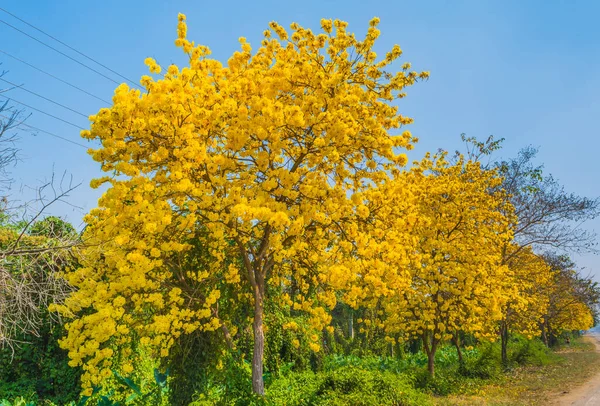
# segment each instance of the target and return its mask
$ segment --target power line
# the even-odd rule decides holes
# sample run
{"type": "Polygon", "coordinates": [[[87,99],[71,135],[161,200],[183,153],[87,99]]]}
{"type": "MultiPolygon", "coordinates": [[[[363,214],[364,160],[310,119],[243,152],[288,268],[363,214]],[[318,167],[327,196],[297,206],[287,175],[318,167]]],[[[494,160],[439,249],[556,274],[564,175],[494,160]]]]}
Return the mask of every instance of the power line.
{"type": "Polygon", "coordinates": [[[58,117],[51,114],[43,111],[19,101],[15,100],[14,98],[10,98],[1,94],[0,93],[0,97],[3,97],[9,100],[41,113],[48,116],[60,121],[61,121],[74,127],[81,130],[85,130],[84,128],[77,125],[71,122],[58,117]]]}
{"type": "MultiPolygon", "coordinates": [[[[82,147],[88,149],[88,146],[85,145],[56,134],[47,131],[24,123],[19,123],[16,127],[23,126],[27,127],[35,131],[38,131],[49,135],[65,141],[82,147]]],[[[3,115],[1,113],[0,116],[6,119],[10,118],[3,115]]]]}
{"type": "Polygon", "coordinates": [[[74,48],[53,36],[40,29],[17,16],[4,9],[0,7],[0,10],[19,20],[20,21],[64,46],[82,56],[102,67],[129,82],[135,86],[140,87],[136,82],[131,80],[108,67],[87,55],[74,48]]]}
{"type": "Polygon", "coordinates": [[[27,33],[0,19],[0,23],[4,24],[41,44],[49,48],[71,60],[81,65],[114,83],[118,85],[121,84],[108,76],[81,62],[68,55],[46,43],[32,36],[27,33]]]}
{"type": "Polygon", "coordinates": [[[15,56],[10,54],[6,51],[0,50],[0,52],[11,58],[20,62],[36,70],[65,84],[98,100],[102,102],[110,105],[112,103],[105,100],[81,88],[66,81],[31,64],[15,56]]]}
{"type": "Polygon", "coordinates": [[[85,118],[88,118],[88,116],[80,112],[62,104],[55,101],[23,87],[0,77],[0,80],[7,83],[20,89],[36,96],[52,103],[61,107],[77,114],[85,118]]]}

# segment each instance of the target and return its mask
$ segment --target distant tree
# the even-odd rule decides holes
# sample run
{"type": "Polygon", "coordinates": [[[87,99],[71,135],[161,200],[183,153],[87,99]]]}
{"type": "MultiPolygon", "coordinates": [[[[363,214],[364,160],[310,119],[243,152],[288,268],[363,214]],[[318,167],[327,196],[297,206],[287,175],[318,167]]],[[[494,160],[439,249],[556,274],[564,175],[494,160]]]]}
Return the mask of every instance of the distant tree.
{"type": "MultiPolygon", "coordinates": [[[[10,105],[10,99],[8,99],[0,104],[0,187],[5,189],[10,183],[11,179],[8,170],[9,167],[15,165],[18,159],[18,149],[15,144],[17,137],[12,131],[24,121],[23,111],[15,108],[10,105]]],[[[0,95],[6,92],[11,89],[0,89],[0,95]]],[[[7,72],[0,72],[0,77],[4,76],[7,72]]]]}
{"type": "Polygon", "coordinates": [[[493,152],[500,149],[504,139],[495,139],[492,135],[483,142],[463,135],[462,139],[466,144],[467,156],[480,162],[490,168],[495,167],[503,179],[500,187],[506,192],[506,196],[514,209],[514,223],[508,225],[514,234],[513,241],[507,241],[502,249],[502,264],[508,267],[507,276],[503,282],[507,297],[504,307],[504,316],[499,325],[499,334],[501,339],[503,363],[507,362],[507,347],[509,334],[511,330],[526,334],[541,333],[540,328],[533,328],[531,323],[539,312],[543,312],[546,299],[541,299],[546,281],[550,286],[555,282],[537,255],[546,252],[557,252],[563,254],[573,252],[596,252],[596,235],[580,227],[584,222],[594,219],[600,214],[600,199],[583,197],[567,192],[552,175],[544,174],[542,165],[536,165],[534,161],[538,150],[531,146],[521,149],[516,158],[492,162],[491,157],[493,152]],[[524,317],[527,307],[530,318],[524,317]],[[537,299],[542,301],[534,304],[537,299]]]}
{"type": "Polygon", "coordinates": [[[537,166],[532,162],[538,151],[532,147],[528,147],[521,150],[516,158],[497,163],[500,173],[504,177],[503,188],[509,193],[511,202],[514,207],[518,221],[514,228],[515,249],[507,250],[506,255],[506,261],[526,247],[531,247],[537,251],[549,251],[572,252],[595,251],[595,234],[585,230],[580,225],[584,222],[596,218],[600,213],[600,199],[583,197],[568,192],[551,175],[543,173],[543,166],[537,166]]]}
{"type": "MultiPolygon", "coordinates": [[[[502,289],[505,295],[505,299],[503,307],[503,316],[500,322],[501,346],[502,360],[506,363],[508,359],[507,349],[509,334],[518,333],[530,338],[541,335],[541,320],[548,310],[549,303],[548,292],[552,287],[554,282],[553,274],[550,267],[542,256],[536,255],[529,246],[519,250],[518,254],[511,256],[509,260],[505,262],[507,273],[502,283],[502,289]]],[[[516,250],[513,243],[504,247],[502,251],[516,250]]]]}
{"type": "MultiPolygon", "coordinates": [[[[502,186],[508,194],[514,208],[517,222],[512,226],[514,233],[514,243],[504,247],[503,263],[508,264],[518,262],[523,250],[532,249],[537,252],[595,252],[595,235],[581,227],[583,222],[596,218],[600,213],[600,199],[583,197],[566,191],[551,175],[543,173],[543,166],[534,164],[533,161],[538,151],[531,146],[521,150],[516,158],[495,163],[504,179],[502,186]]],[[[500,323],[500,335],[502,342],[502,362],[507,362],[507,345],[509,324],[506,316],[500,323]]],[[[504,310],[507,315],[513,311],[510,300],[504,310]]],[[[518,274],[512,281],[517,285],[521,284],[521,278],[518,274]]]]}
{"type": "Polygon", "coordinates": [[[582,276],[576,269],[575,263],[566,255],[558,255],[546,254],[544,258],[553,271],[553,283],[546,293],[549,305],[546,313],[541,324],[542,332],[542,338],[546,345],[553,345],[563,331],[586,330],[592,327],[597,316],[598,306],[600,302],[600,285],[588,277],[582,276]]]}

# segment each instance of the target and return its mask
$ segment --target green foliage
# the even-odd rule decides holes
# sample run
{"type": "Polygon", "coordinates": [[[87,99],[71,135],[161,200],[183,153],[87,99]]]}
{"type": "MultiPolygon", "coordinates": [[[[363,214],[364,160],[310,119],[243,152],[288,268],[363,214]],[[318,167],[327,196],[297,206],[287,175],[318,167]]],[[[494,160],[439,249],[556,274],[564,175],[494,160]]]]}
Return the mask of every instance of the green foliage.
{"type": "Polygon", "coordinates": [[[34,406],[38,405],[51,406],[65,405],[70,406],[108,406],[137,405],[141,406],[152,405],[156,406],[169,404],[164,400],[168,399],[168,372],[162,373],[155,368],[153,385],[145,385],[135,382],[129,377],[124,377],[114,371],[113,372],[117,381],[121,385],[121,389],[127,390],[129,394],[123,401],[119,395],[114,394],[115,390],[112,389],[106,393],[101,395],[102,387],[95,387],[91,396],[83,396],[77,401],[54,402],[49,400],[40,400],[36,401],[21,396],[15,397],[13,401],[6,399],[0,400],[0,406],[34,406]],[[149,386],[148,390],[142,391],[143,386],[149,386]]]}
{"type": "Polygon", "coordinates": [[[414,389],[410,380],[405,376],[386,371],[375,371],[348,366],[331,371],[326,371],[315,373],[309,371],[290,375],[275,381],[267,389],[267,404],[275,406],[280,405],[296,406],[321,405],[335,406],[350,405],[362,406],[373,405],[425,405],[429,403],[426,397],[414,389]]]}
{"type": "Polygon", "coordinates": [[[135,405],[143,406],[151,404],[157,406],[164,405],[168,405],[169,392],[168,381],[169,370],[162,374],[158,369],[153,369],[153,382],[137,381],[132,376],[126,377],[115,371],[113,373],[117,385],[112,385],[110,389],[94,386],[92,396],[84,396],[76,403],[71,401],[70,406],[89,406],[93,405],[100,406],[135,405]]]}
{"type": "Polygon", "coordinates": [[[485,379],[492,379],[500,375],[502,371],[501,354],[501,349],[499,343],[482,342],[478,347],[477,352],[477,356],[466,356],[465,361],[463,366],[459,368],[461,375],[468,378],[485,379]]]}
{"type": "MultiPolygon", "coordinates": [[[[62,253],[50,251],[44,254],[28,255],[8,255],[3,258],[2,270],[12,275],[23,284],[17,289],[8,288],[9,298],[13,291],[20,293],[12,295],[12,300],[25,303],[32,302],[31,309],[24,303],[24,316],[18,317],[15,322],[15,335],[8,337],[16,343],[12,349],[10,345],[0,346],[0,395],[9,398],[22,397],[28,401],[42,399],[59,404],[65,404],[78,397],[80,369],[69,367],[67,352],[58,346],[57,340],[64,335],[64,327],[52,318],[46,307],[50,299],[61,299],[61,289],[66,287],[45,282],[51,273],[59,270],[67,261],[62,253]]],[[[36,222],[27,230],[28,221],[24,220],[17,221],[4,212],[0,212],[1,249],[14,249],[18,233],[27,231],[20,241],[20,247],[36,248],[62,245],[58,238],[76,236],[76,231],[71,225],[56,217],[51,216],[36,222]]],[[[0,295],[7,294],[4,290],[0,295]]]]}
{"type": "Polygon", "coordinates": [[[51,238],[56,238],[58,239],[66,237],[73,237],[77,235],[77,233],[74,227],[60,218],[55,216],[49,216],[41,220],[36,222],[27,230],[28,234],[36,236],[43,236],[51,238]]]}
{"type": "Polygon", "coordinates": [[[385,340],[385,337],[389,335],[373,321],[377,316],[377,309],[362,308],[354,309],[340,301],[336,306],[332,312],[333,319],[332,324],[334,331],[333,336],[327,333],[329,352],[344,355],[353,355],[362,357],[369,356],[389,356],[394,353],[392,345],[385,340]],[[372,321],[368,327],[364,322],[359,324],[358,320],[368,320],[372,321]],[[352,320],[353,339],[351,336],[350,326],[352,320]]]}
{"type": "Polygon", "coordinates": [[[12,216],[4,210],[0,202],[0,228],[7,229],[19,232],[23,230],[27,225],[27,221],[23,219],[16,220],[14,215],[12,216]]]}
{"type": "MultiPolygon", "coordinates": [[[[241,352],[210,353],[212,349],[225,347],[206,347],[207,352],[196,359],[190,351],[190,361],[184,365],[192,370],[195,361],[204,359],[207,365],[213,364],[202,374],[198,368],[192,373],[200,379],[195,387],[195,394],[186,400],[169,391],[172,382],[177,383],[175,378],[167,384],[167,374],[161,374],[155,369],[155,375],[144,380],[138,377],[147,375],[138,371],[128,378],[115,373],[114,386],[98,389],[92,399],[82,398],[79,403],[68,402],[78,396],[67,399],[42,402],[42,397],[37,395],[34,388],[21,387],[9,393],[2,392],[4,396],[15,399],[12,403],[6,400],[0,406],[57,405],[85,406],[136,405],[161,405],[220,406],[247,406],[372,405],[427,405],[430,394],[441,396],[472,393],[483,385],[501,379],[503,370],[500,358],[500,343],[482,343],[475,348],[463,349],[463,364],[459,363],[456,349],[452,346],[443,346],[436,354],[436,376],[432,379],[426,371],[427,359],[423,353],[397,352],[398,357],[387,357],[371,355],[364,356],[332,354],[322,357],[318,370],[310,370],[307,365],[297,370],[292,362],[279,364],[278,372],[266,376],[267,387],[265,399],[257,397],[251,391],[251,365],[241,352]]],[[[509,356],[510,365],[544,365],[554,361],[554,355],[538,340],[528,340],[523,337],[511,337],[509,356]]],[[[217,338],[202,332],[197,338],[195,350],[217,338]]],[[[138,369],[149,369],[148,365],[138,365],[138,369]]],[[[185,360],[185,354],[180,354],[178,359],[185,360]]]]}
{"type": "MultiPolygon", "coordinates": [[[[193,399],[192,405],[248,405],[248,400],[253,398],[251,383],[251,365],[247,360],[238,358],[234,355],[227,355],[221,361],[220,370],[211,369],[209,372],[198,376],[201,378],[201,384],[193,399]]],[[[187,404],[185,403],[174,403],[172,399],[172,404],[187,404]]]]}
{"type": "Polygon", "coordinates": [[[522,365],[532,365],[539,366],[546,365],[553,361],[554,357],[550,350],[538,339],[529,340],[521,336],[515,335],[509,342],[510,347],[512,350],[509,354],[509,359],[513,364],[522,365]]]}
{"type": "Polygon", "coordinates": [[[488,345],[484,343],[481,348],[462,349],[464,363],[460,363],[455,347],[451,346],[445,346],[439,349],[436,354],[436,368],[435,377],[431,377],[426,368],[427,359],[423,353],[413,355],[412,358],[418,359],[423,368],[413,369],[415,387],[429,393],[442,396],[453,394],[462,394],[469,393],[474,389],[480,387],[484,380],[495,376],[490,371],[497,369],[500,364],[494,353],[488,352],[488,345]]]}
{"type": "MultiPolygon", "coordinates": [[[[298,371],[309,369],[315,370],[320,368],[322,363],[324,353],[327,349],[318,353],[316,353],[309,348],[307,336],[309,331],[313,331],[309,324],[305,315],[294,315],[286,314],[280,310],[273,308],[266,312],[265,319],[265,323],[268,328],[265,337],[265,377],[267,381],[272,380],[291,369],[298,371]],[[288,329],[284,329],[284,323],[293,322],[298,326],[298,330],[288,329]],[[300,344],[297,348],[293,344],[294,340],[298,340],[300,344]]],[[[268,302],[267,306],[274,306],[268,302]]]]}
{"type": "Polygon", "coordinates": [[[204,331],[197,331],[189,335],[184,335],[179,338],[170,355],[169,363],[171,370],[172,381],[170,382],[171,392],[171,404],[178,405],[184,405],[190,403],[195,393],[206,393],[214,387],[213,378],[218,376],[216,368],[219,362],[220,357],[225,347],[220,332],[204,331]]]}
{"type": "Polygon", "coordinates": [[[52,323],[48,320],[39,331],[39,336],[31,334],[23,334],[17,338],[24,343],[14,349],[14,354],[9,347],[0,348],[0,393],[4,397],[11,398],[24,395],[28,400],[46,399],[58,404],[65,404],[78,397],[80,369],[69,367],[66,351],[59,348],[57,341],[64,333],[64,329],[58,324],[52,323]]]}
{"type": "Polygon", "coordinates": [[[0,406],[35,406],[35,402],[29,401],[26,398],[22,397],[17,397],[12,402],[6,399],[0,400],[0,406]]]}

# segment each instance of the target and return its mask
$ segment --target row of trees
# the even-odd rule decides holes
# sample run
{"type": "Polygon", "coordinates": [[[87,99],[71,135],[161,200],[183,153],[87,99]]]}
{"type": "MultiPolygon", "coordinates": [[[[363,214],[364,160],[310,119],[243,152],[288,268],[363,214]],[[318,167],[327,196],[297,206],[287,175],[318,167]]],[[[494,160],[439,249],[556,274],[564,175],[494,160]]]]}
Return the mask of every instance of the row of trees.
{"type": "MultiPolygon", "coordinates": [[[[428,369],[433,376],[436,351],[443,342],[453,341],[460,353],[463,338],[501,339],[505,359],[508,334],[542,335],[548,343],[562,331],[591,328],[599,291],[590,280],[579,276],[566,258],[545,253],[581,247],[594,240],[576,227],[579,222],[597,215],[599,202],[568,194],[531,162],[535,151],[527,148],[515,160],[485,165],[481,159],[500,147],[500,141],[467,139],[468,153],[430,155],[408,167],[405,153],[416,141],[408,131],[395,131],[412,122],[390,103],[405,96],[404,89],[429,75],[412,71],[409,63],[391,72],[402,51],[396,45],[380,60],[372,49],[379,34],[377,18],[372,20],[364,40],[357,39],[342,21],[322,20],[320,35],[292,23],[291,33],[273,22],[257,52],[241,37],[241,49],[224,65],[208,57],[209,49],[187,41],[185,16],[179,16],[177,45],[189,56],[189,67],[170,66],[159,81],[143,76],[144,93],[121,85],[115,92],[113,106],[93,116],[91,130],[82,132],[85,138],[101,140],[102,146],[91,153],[108,175],[91,183],[109,186],[96,207],[87,216],[77,265],[66,270],[65,279],[73,290],[64,301],[57,301],[51,308],[69,320],[61,346],[68,351],[71,366],[81,366],[84,392],[113,378],[113,369],[128,376],[148,356],[172,365],[204,347],[219,350],[203,356],[207,366],[218,369],[226,357],[244,359],[251,353],[253,392],[264,395],[264,366],[275,370],[279,359],[295,360],[294,353],[332,351],[335,345],[351,340],[374,342],[389,350],[418,338],[429,358],[428,369]]],[[[147,59],[151,73],[161,73],[161,66],[147,59]]]]}

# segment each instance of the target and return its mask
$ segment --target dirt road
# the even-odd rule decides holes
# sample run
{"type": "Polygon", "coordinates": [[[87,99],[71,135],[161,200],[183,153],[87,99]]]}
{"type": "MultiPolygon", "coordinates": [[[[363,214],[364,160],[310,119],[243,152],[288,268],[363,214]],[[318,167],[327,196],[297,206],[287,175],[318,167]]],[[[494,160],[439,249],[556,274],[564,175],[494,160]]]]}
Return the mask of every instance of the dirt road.
{"type": "MultiPolygon", "coordinates": [[[[584,384],[578,387],[573,389],[567,393],[560,396],[554,404],[557,406],[600,406],[600,373],[593,377],[584,384]]],[[[596,351],[600,353],[600,333],[590,333],[585,336],[586,339],[594,343],[596,347],[596,351]]]]}

